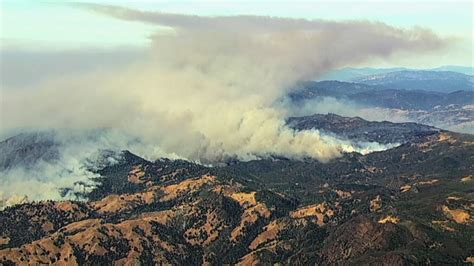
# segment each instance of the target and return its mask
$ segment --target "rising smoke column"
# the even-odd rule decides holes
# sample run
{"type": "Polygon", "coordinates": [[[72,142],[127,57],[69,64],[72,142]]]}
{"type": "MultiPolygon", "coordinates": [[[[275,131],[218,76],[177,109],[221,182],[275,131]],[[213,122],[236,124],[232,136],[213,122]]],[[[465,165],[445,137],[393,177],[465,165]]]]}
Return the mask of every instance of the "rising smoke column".
{"type": "Polygon", "coordinates": [[[377,57],[389,57],[399,52],[419,52],[441,48],[446,42],[428,30],[423,28],[399,29],[380,23],[361,21],[339,22],[250,16],[204,17],[139,11],[113,6],[80,4],[79,7],[123,20],[137,21],[168,27],[167,31],[157,29],[145,59],[120,69],[102,70],[70,77],[51,80],[25,92],[10,92],[4,95],[3,130],[21,127],[82,129],[107,128],[118,129],[140,139],[145,145],[138,153],[147,157],[172,156],[204,162],[215,162],[231,157],[246,160],[273,155],[295,158],[310,157],[323,161],[336,157],[343,151],[359,150],[352,143],[314,131],[295,131],[284,124],[285,112],[274,105],[296,82],[314,78],[333,68],[362,62],[377,57]]]}

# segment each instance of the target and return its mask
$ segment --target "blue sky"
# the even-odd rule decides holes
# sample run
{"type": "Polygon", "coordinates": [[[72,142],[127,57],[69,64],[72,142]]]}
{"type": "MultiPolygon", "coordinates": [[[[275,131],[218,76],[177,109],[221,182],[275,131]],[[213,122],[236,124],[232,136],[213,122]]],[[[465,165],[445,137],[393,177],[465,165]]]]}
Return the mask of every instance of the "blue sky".
{"type": "MultiPolygon", "coordinates": [[[[212,16],[246,14],[313,19],[342,20],[361,20],[380,21],[398,27],[407,27],[420,26],[429,28],[442,36],[454,39],[452,46],[436,55],[412,60],[408,59],[390,63],[394,65],[419,66],[433,66],[450,64],[465,65],[473,65],[473,1],[460,2],[452,1],[330,1],[247,1],[116,1],[109,1],[81,1],[84,2],[119,5],[144,10],[212,16]]],[[[2,0],[1,5],[1,38],[0,49],[47,51],[60,50],[129,47],[142,47],[147,45],[149,36],[160,28],[138,22],[121,21],[69,5],[71,1],[2,0]]]]}

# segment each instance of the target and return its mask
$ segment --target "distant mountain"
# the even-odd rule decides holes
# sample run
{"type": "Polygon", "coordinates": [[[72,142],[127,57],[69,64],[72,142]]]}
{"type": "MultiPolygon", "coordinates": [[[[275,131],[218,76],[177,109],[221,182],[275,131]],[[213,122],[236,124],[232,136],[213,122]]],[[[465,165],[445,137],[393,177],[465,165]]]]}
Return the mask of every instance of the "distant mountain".
{"type": "Polygon", "coordinates": [[[445,107],[449,105],[459,105],[461,106],[473,104],[474,95],[474,91],[458,91],[450,93],[441,93],[425,91],[407,90],[400,90],[388,89],[386,90],[380,90],[366,91],[351,95],[348,98],[356,102],[364,105],[373,106],[396,109],[413,110],[430,110],[436,107],[445,107]]]}
{"type": "Polygon", "coordinates": [[[474,77],[459,73],[448,71],[413,71],[403,70],[405,71],[400,71],[371,75],[353,79],[352,81],[363,84],[380,86],[388,89],[409,90],[421,90],[441,92],[452,92],[461,90],[468,91],[474,91],[474,77]]]}
{"type": "Polygon", "coordinates": [[[391,68],[371,68],[367,67],[363,68],[345,68],[332,71],[321,77],[316,80],[320,81],[325,80],[330,80],[349,81],[353,80],[367,76],[387,73],[406,70],[413,71],[425,70],[430,71],[448,71],[460,73],[468,75],[474,75],[474,67],[454,66],[442,66],[437,68],[427,69],[413,69],[401,67],[391,68]]]}
{"type": "Polygon", "coordinates": [[[325,132],[330,132],[347,138],[352,140],[374,142],[387,144],[392,143],[401,143],[414,142],[427,136],[439,133],[439,129],[429,126],[413,123],[392,123],[387,121],[379,122],[373,122],[365,120],[359,117],[344,117],[334,114],[316,114],[311,116],[299,117],[292,117],[287,120],[288,124],[292,127],[299,130],[319,129],[325,132]]]}
{"type": "Polygon", "coordinates": [[[473,67],[455,66],[442,66],[440,67],[439,67],[431,69],[433,71],[448,71],[460,73],[468,75],[474,75],[474,69],[473,67]]]}
{"type": "Polygon", "coordinates": [[[318,97],[347,97],[347,96],[363,92],[368,91],[379,89],[380,87],[363,84],[350,82],[346,82],[331,80],[321,81],[317,82],[313,81],[302,82],[297,85],[288,96],[294,101],[299,101],[306,100],[318,97]]]}
{"type": "MultiPolygon", "coordinates": [[[[331,81],[323,81],[317,82],[312,81],[302,83],[287,96],[293,101],[298,102],[314,99],[321,97],[332,97],[340,99],[349,100],[362,105],[367,106],[413,110],[429,110],[435,107],[439,108],[454,104],[462,106],[474,104],[474,90],[469,91],[461,90],[448,93],[433,91],[421,90],[393,89],[374,81],[375,84],[364,84],[351,82],[331,81]]],[[[381,79],[380,83],[384,82],[381,79]]]]}
{"type": "MultiPolygon", "coordinates": [[[[352,108],[383,108],[385,113],[394,113],[396,117],[403,116],[403,120],[416,122],[430,125],[445,129],[468,133],[474,133],[474,90],[467,91],[463,90],[448,93],[423,90],[415,90],[393,89],[387,88],[381,85],[370,85],[351,82],[331,81],[323,81],[317,82],[312,81],[302,83],[294,90],[287,95],[292,105],[297,111],[300,106],[304,106],[311,109],[308,105],[314,104],[317,108],[318,103],[329,97],[335,101],[339,101],[341,108],[345,110],[343,105],[348,105],[348,111],[352,108]]],[[[337,109],[324,111],[324,109],[318,111],[325,112],[338,112],[337,109]]],[[[389,116],[383,119],[391,120],[389,116]]]]}
{"type": "Polygon", "coordinates": [[[0,170],[6,170],[19,166],[28,168],[40,161],[45,161],[49,162],[58,159],[59,156],[58,143],[55,138],[55,134],[52,132],[32,132],[30,133],[23,133],[7,139],[0,142],[0,170]]]}
{"type": "Polygon", "coordinates": [[[365,68],[345,68],[337,70],[332,71],[321,77],[316,80],[320,81],[327,80],[350,81],[356,78],[358,78],[371,75],[380,74],[398,71],[407,70],[407,68],[371,68],[367,67],[365,68]]]}
{"type": "MultiPolygon", "coordinates": [[[[91,130],[72,132],[65,130],[42,130],[25,132],[8,138],[0,142],[0,171],[8,170],[18,167],[30,169],[42,162],[56,164],[60,158],[65,147],[80,146],[85,144],[96,143],[95,140],[106,134],[104,129],[91,130]]],[[[93,154],[99,156],[109,147],[97,147],[97,154],[93,154]]]]}

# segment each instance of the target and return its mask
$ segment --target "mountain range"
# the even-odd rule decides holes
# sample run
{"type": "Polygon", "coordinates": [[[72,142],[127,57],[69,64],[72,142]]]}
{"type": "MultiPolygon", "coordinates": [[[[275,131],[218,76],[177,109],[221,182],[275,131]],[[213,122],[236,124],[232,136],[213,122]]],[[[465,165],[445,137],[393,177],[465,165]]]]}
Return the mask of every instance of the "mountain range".
{"type": "MultiPolygon", "coordinates": [[[[180,264],[237,264],[241,265],[282,263],[289,264],[350,264],[383,265],[428,264],[461,264],[473,261],[474,211],[473,185],[474,159],[474,136],[467,134],[459,134],[413,123],[368,122],[360,118],[350,118],[330,114],[288,119],[288,123],[297,130],[312,128],[345,136],[350,139],[383,140],[391,137],[400,142],[399,146],[384,151],[367,154],[348,153],[327,163],[322,163],[312,159],[296,160],[275,157],[245,162],[234,162],[219,166],[205,166],[182,160],[161,159],[154,161],[144,159],[128,151],[123,151],[118,162],[96,170],[95,186],[91,191],[76,192],[87,201],[45,201],[25,203],[8,207],[0,212],[0,261],[3,265],[28,263],[39,264],[180,264]]],[[[10,146],[11,156],[24,149],[14,150],[15,138],[1,144],[10,146]]],[[[32,142],[38,136],[31,134],[32,142]]]]}
{"type": "MultiPolygon", "coordinates": [[[[324,99],[333,99],[333,102],[338,103],[343,112],[343,116],[348,114],[351,107],[354,112],[359,112],[363,109],[372,109],[365,118],[372,120],[372,114],[382,111],[387,114],[383,119],[387,120],[399,118],[393,122],[406,121],[411,121],[434,126],[450,130],[467,133],[474,133],[474,81],[472,76],[459,73],[442,71],[409,71],[403,70],[394,72],[359,77],[353,81],[339,81],[333,80],[300,82],[287,96],[292,104],[292,109],[297,109],[301,106],[312,107],[324,106],[324,99]]],[[[331,109],[327,110],[316,108],[317,112],[336,111],[331,109]]]]}
{"type": "Polygon", "coordinates": [[[352,81],[369,85],[378,85],[384,88],[390,89],[407,90],[422,90],[442,92],[453,92],[462,90],[467,91],[474,91],[474,77],[460,73],[448,71],[413,71],[403,70],[405,71],[400,71],[371,75],[352,79],[352,81]]]}
{"type": "Polygon", "coordinates": [[[446,71],[455,72],[471,76],[474,75],[474,68],[466,66],[441,66],[436,68],[426,69],[413,69],[404,67],[382,68],[373,68],[369,67],[357,68],[351,68],[351,67],[334,70],[317,79],[320,81],[325,80],[331,80],[350,81],[368,76],[393,72],[402,71],[446,71]]]}
{"type": "Polygon", "coordinates": [[[422,90],[393,89],[374,85],[370,85],[351,82],[329,81],[311,82],[304,82],[298,89],[290,93],[289,96],[293,101],[302,101],[314,99],[320,97],[331,97],[345,99],[368,105],[389,108],[408,109],[427,110],[432,109],[437,106],[442,107],[450,105],[469,105],[473,104],[474,96],[474,92],[465,87],[466,90],[459,90],[452,92],[443,92],[422,90]]]}
{"type": "Polygon", "coordinates": [[[270,156],[248,161],[241,161],[231,158],[208,165],[181,159],[162,158],[151,160],[140,156],[135,151],[98,144],[93,140],[102,139],[105,128],[72,134],[58,130],[31,131],[12,136],[0,142],[0,178],[3,183],[25,171],[44,183],[57,182],[64,185],[58,191],[62,200],[29,200],[25,197],[0,198],[0,265],[47,264],[72,265],[153,265],[157,264],[176,265],[268,265],[272,264],[367,265],[465,265],[474,263],[474,135],[459,132],[474,132],[473,76],[451,72],[452,66],[430,71],[363,69],[356,74],[346,70],[347,77],[334,80],[301,82],[281,100],[287,112],[336,104],[347,113],[361,112],[360,116],[321,112],[289,116],[285,122],[294,132],[315,130],[355,145],[364,144],[379,145],[383,148],[371,153],[342,152],[340,156],[324,163],[310,158],[293,159],[282,156],[270,156]],[[384,113],[383,120],[364,119],[364,114],[384,113]],[[88,151],[85,158],[73,152],[84,147],[88,151]],[[71,184],[60,180],[72,176],[80,177],[71,184]],[[42,175],[60,175],[52,181],[42,175]],[[402,115],[405,122],[396,121],[395,115],[402,115]],[[66,168],[65,162],[74,164],[72,168],[66,168]]]}

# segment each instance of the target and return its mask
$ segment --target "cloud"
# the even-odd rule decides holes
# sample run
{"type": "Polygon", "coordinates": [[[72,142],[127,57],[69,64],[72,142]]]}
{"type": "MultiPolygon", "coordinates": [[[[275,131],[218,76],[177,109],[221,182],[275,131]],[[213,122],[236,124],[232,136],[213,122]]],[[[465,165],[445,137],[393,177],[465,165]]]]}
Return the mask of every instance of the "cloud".
{"type": "Polygon", "coordinates": [[[321,134],[317,131],[295,131],[285,125],[286,112],[277,108],[276,102],[298,81],[311,79],[332,69],[377,58],[387,58],[400,52],[418,53],[443,47],[446,42],[429,30],[420,28],[400,29],[385,24],[363,21],[340,22],[249,16],[205,17],[140,11],[112,6],[81,4],[80,8],[85,8],[123,20],[137,21],[173,28],[172,32],[157,30],[145,57],[120,68],[102,69],[47,81],[27,91],[5,91],[2,101],[2,131],[18,128],[57,128],[78,129],[113,128],[140,139],[148,148],[142,150],[149,159],[166,154],[203,162],[215,162],[231,157],[247,160],[272,155],[279,155],[295,158],[310,157],[323,161],[339,156],[342,151],[352,151],[356,146],[347,141],[321,134]]]}

